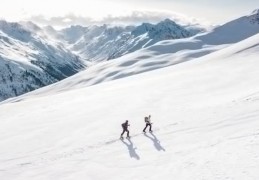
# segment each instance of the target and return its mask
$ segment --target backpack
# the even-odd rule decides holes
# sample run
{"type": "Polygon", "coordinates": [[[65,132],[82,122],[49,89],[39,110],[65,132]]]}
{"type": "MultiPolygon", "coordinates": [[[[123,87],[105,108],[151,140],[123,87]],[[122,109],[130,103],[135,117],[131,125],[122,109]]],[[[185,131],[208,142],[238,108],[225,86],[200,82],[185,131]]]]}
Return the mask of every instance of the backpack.
{"type": "Polygon", "coordinates": [[[148,122],[148,117],[145,117],[144,120],[146,122],[148,122]]]}
{"type": "Polygon", "coordinates": [[[126,123],[122,123],[121,125],[123,129],[127,128],[128,126],[128,124],[126,123]]]}

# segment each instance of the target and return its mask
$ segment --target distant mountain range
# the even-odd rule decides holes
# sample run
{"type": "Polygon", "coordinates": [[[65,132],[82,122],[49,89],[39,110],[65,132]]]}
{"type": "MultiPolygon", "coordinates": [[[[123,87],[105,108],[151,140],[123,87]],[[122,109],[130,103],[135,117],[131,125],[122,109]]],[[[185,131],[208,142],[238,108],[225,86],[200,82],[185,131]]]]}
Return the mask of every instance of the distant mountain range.
{"type": "Polygon", "coordinates": [[[115,27],[109,27],[108,25],[87,27],[79,26],[73,26],[58,31],[50,26],[42,28],[30,22],[12,23],[1,20],[0,23],[0,101],[12,97],[34,90],[61,80],[74,74],[85,68],[91,62],[106,61],[151,45],[159,41],[167,39],[176,39],[189,37],[195,33],[192,32],[202,30],[198,28],[192,31],[190,31],[168,19],[167,19],[155,25],[144,23],[139,26],[115,27]]]}
{"type": "Polygon", "coordinates": [[[86,70],[66,79],[45,88],[40,89],[28,94],[38,95],[37,94],[43,95],[43,94],[47,95],[51,92],[56,92],[65,91],[71,89],[85,87],[94,85],[105,82],[122,78],[153,70],[178,64],[198,58],[226,48],[241,41],[251,37],[259,33],[259,15],[258,10],[250,14],[233,20],[215,28],[188,38],[185,38],[173,40],[166,40],[160,41],[150,46],[125,55],[111,61],[102,62],[90,67],[86,70]]]}
{"type": "Polygon", "coordinates": [[[59,81],[85,69],[89,65],[98,63],[109,60],[116,59],[113,67],[109,69],[110,65],[102,65],[102,63],[95,68],[91,68],[88,74],[87,70],[83,73],[87,79],[84,83],[88,85],[96,84],[105,81],[119,78],[138,73],[179,63],[193,58],[200,57],[220,49],[226,46],[240,41],[259,33],[259,11],[255,10],[252,14],[238,18],[225,24],[208,31],[198,26],[186,27],[167,19],[156,24],[144,23],[138,26],[111,26],[107,25],[84,27],[79,25],[57,30],[50,26],[42,28],[30,22],[12,23],[4,21],[0,21],[0,101],[22,94],[59,81]],[[151,56],[159,56],[160,61],[152,62],[151,56]],[[171,57],[169,62],[164,60],[167,55],[171,57]],[[141,67],[143,68],[132,69],[132,65],[141,67]],[[130,61],[126,60],[130,57],[130,61]]]}
{"type": "Polygon", "coordinates": [[[113,59],[142,48],[148,47],[160,41],[165,40],[177,39],[186,38],[192,36],[196,33],[202,31],[203,29],[198,27],[192,30],[188,30],[184,27],[177,24],[169,19],[165,19],[157,24],[144,23],[138,26],[114,27],[109,27],[108,25],[98,26],[85,27],[77,26],[72,26],[69,28],[64,29],[59,32],[59,37],[63,37],[69,45],[71,50],[76,52],[85,58],[94,61],[101,61],[113,59]]]}

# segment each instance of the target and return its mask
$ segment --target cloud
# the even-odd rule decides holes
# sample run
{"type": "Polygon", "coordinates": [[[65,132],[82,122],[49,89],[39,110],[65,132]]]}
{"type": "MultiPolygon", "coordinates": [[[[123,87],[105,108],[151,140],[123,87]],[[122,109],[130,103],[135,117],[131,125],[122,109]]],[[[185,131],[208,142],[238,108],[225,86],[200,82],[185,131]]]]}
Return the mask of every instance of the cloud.
{"type": "Polygon", "coordinates": [[[34,16],[30,17],[28,20],[36,23],[42,25],[50,25],[56,27],[64,27],[74,25],[84,25],[82,26],[97,25],[107,24],[116,25],[127,25],[140,24],[144,22],[154,23],[158,22],[167,18],[171,19],[178,23],[183,24],[194,24],[198,21],[193,18],[183,16],[183,15],[170,12],[165,12],[143,11],[135,11],[127,15],[119,16],[115,16],[109,15],[98,20],[94,20],[93,18],[89,17],[80,16],[72,14],[69,14],[64,16],[60,16],[48,18],[42,15],[34,16]]]}
{"type": "Polygon", "coordinates": [[[93,24],[93,20],[90,18],[89,17],[77,16],[73,14],[69,14],[64,16],[60,16],[48,18],[44,17],[46,16],[41,15],[33,16],[27,19],[30,21],[43,25],[49,25],[57,27],[63,27],[71,25],[88,25],[93,24]]]}
{"type": "Polygon", "coordinates": [[[143,12],[137,11],[135,11],[131,13],[132,14],[117,17],[115,16],[108,16],[103,18],[102,21],[102,22],[106,22],[108,24],[133,24],[147,22],[157,22],[165,19],[166,18],[170,18],[171,15],[167,13],[155,12],[147,11],[143,12]]]}

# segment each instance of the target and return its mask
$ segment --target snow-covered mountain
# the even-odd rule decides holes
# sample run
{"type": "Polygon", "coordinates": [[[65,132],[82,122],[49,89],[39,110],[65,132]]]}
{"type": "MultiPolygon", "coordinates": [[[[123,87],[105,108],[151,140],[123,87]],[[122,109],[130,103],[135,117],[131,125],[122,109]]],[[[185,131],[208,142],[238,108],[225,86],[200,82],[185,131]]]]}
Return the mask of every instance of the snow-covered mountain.
{"type": "MultiPolygon", "coordinates": [[[[31,95],[15,98],[0,104],[0,179],[9,180],[69,180],[86,179],[141,180],[145,179],[154,180],[160,179],[167,180],[175,179],[180,180],[221,180],[225,179],[246,180],[259,180],[259,82],[258,58],[259,46],[259,33],[249,38],[203,57],[184,62],[177,65],[148,72],[125,78],[88,87],[78,86],[74,88],[64,90],[68,84],[67,80],[60,82],[59,93],[49,91],[47,96],[31,95]],[[131,139],[119,140],[121,125],[127,118],[130,123],[130,131],[131,139]],[[144,117],[150,114],[153,125],[153,133],[141,134],[144,124],[144,117]]],[[[160,57],[150,55],[149,59],[155,63],[160,61],[160,57]]],[[[142,67],[131,65],[131,71],[140,71],[142,67]]],[[[163,55],[163,43],[156,51],[163,55]]],[[[79,83],[84,81],[89,77],[81,75],[79,83]]],[[[112,61],[108,61],[110,68],[116,69],[112,61]]],[[[166,56],[163,61],[170,61],[172,56],[166,56]]],[[[74,84],[74,79],[70,79],[70,83],[74,84]]],[[[130,58],[124,62],[132,62],[130,58]]]]}
{"type": "Polygon", "coordinates": [[[88,68],[87,71],[83,71],[65,80],[60,83],[56,83],[46,88],[39,89],[31,94],[37,95],[47,94],[51,91],[55,92],[60,91],[94,85],[100,83],[122,78],[156,69],[165,67],[177,64],[210,54],[211,53],[220,50],[240,41],[259,33],[259,24],[254,20],[258,19],[258,12],[256,11],[250,15],[239,18],[217,27],[208,32],[199,34],[192,37],[181,39],[160,41],[146,48],[141,49],[132,53],[127,54],[119,58],[112,60],[112,62],[108,61],[97,64],[88,68]]]}
{"type": "MultiPolygon", "coordinates": [[[[102,61],[116,58],[128,53],[147,47],[156,43],[162,40],[177,39],[185,38],[194,35],[194,32],[197,33],[197,29],[190,31],[183,27],[168,19],[162,21],[157,24],[144,23],[138,26],[134,26],[118,27],[120,26],[111,27],[107,25],[99,26],[84,27],[78,26],[72,26],[69,28],[64,29],[60,32],[63,36],[66,41],[70,44],[71,50],[75,51],[87,59],[94,61],[102,61]]],[[[200,28],[198,32],[202,30],[200,28]]]]}
{"type": "Polygon", "coordinates": [[[42,29],[34,24],[29,22],[17,23],[11,23],[4,21],[0,21],[0,101],[10,97],[14,97],[58,81],[63,79],[76,73],[85,67],[84,62],[76,55],[66,48],[61,44],[54,41],[46,35],[42,29]]]}
{"type": "MultiPolygon", "coordinates": [[[[75,80],[68,79],[66,89],[72,88],[76,86],[87,86],[128,76],[151,70],[176,64],[200,57],[221,49],[247,38],[259,32],[258,16],[258,9],[249,15],[239,18],[210,30],[209,32],[200,33],[194,36],[190,37],[195,32],[199,32],[198,28],[191,30],[167,19],[155,25],[144,23],[139,26],[115,27],[111,27],[107,25],[86,27],[78,26],[74,26],[58,31],[49,26],[42,29],[31,23],[9,23],[1,21],[0,68],[2,75],[1,91],[0,92],[1,100],[21,94],[60,80],[77,72],[83,68],[85,62],[82,62],[82,57],[90,61],[101,61],[115,58],[112,63],[106,62],[100,63],[89,68],[85,71],[71,78],[75,80]],[[83,81],[80,80],[80,76],[88,77],[83,81]]],[[[59,90],[59,83],[52,85],[54,91],[59,90]]],[[[42,89],[33,93],[39,93],[44,92],[44,89],[42,89]]]]}
{"type": "Polygon", "coordinates": [[[161,40],[168,39],[175,39],[188,37],[193,34],[202,29],[200,28],[195,28],[189,31],[170,20],[168,19],[155,25],[144,23],[139,26],[115,27],[111,27],[107,25],[86,27],[79,26],[74,26],[58,31],[50,26],[42,28],[30,22],[11,23],[4,21],[0,21],[0,68],[1,74],[0,79],[1,83],[0,94],[0,101],[10,97],[16,96],[39,88],[65,78],[76,73],[91,61],[99,61],[111,59],[153,44],[161,40]],[[82,59],[87,60],[89,61],[82,61],[82,59]]]}
{"type": "Polygon", "coordinates": [[[208,33],[211,35],[207,36],[201,35],[196,38],[198,39],[205,42],[210,45],[228,44],[235,43],[251,36],[259,32],[259,14],[258,12],[259,10],[255,10],[250,14],[246,16],[244,16],[229,22],[212,30],[212,31],[208,33]]]}

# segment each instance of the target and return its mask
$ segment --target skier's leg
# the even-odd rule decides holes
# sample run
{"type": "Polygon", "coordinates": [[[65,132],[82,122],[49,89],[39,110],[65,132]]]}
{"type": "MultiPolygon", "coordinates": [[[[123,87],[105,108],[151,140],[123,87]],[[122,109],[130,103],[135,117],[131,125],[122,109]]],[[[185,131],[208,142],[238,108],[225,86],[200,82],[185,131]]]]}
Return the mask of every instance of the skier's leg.
{"type": "Polygon", "coordinates": [[[148,126],[146,123],[145,129],[144,127],[143,132],[145,132],[145,131],[148,126]]]}
{"type": "Polygon", "coordinates": [[[125,132],[125,130],[124,128],[122,133],[121,134],[121,138],[125,132]]]}
{"type": "Polygon", "coordinates": [[[127,137],[129,137],[129,130],[127,130],[127,137]]]}
{"type": "Polygon", "coordinates": [[[149,131],[152,132],[152,126],[153,125],[149,124],[149,131]]]}

